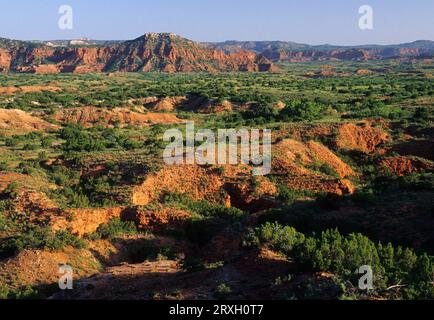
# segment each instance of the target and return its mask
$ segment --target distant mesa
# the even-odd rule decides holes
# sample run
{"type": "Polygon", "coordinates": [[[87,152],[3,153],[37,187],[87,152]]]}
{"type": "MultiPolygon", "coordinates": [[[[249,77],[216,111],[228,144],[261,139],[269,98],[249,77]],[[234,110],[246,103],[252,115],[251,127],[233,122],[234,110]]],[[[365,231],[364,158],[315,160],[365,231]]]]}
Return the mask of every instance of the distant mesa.
{"type": "Polygon", "coordinates": [[[241,50],[249,50],[262,55],[269,60],[273,62],[296,62],[319,61],[355,61],[378,60],[400,58],[432,59],[434,52],[434,41],[424,40],[413,41],[415,42],[393,45],[375,45],[353,46],[336,46],[327,44],[314,46],[294,42],[274,41],[229,41],[218,43],[206,43],[207,47],[222,50],[226,53],[238,52],[241,50]]]}
{"type": "Polygon", "coordinates": [[[385,46],[374,45],[366,46],[335,46],[331,45],[313,46],[293,42],[273,41],[229,41],[218,43],[198,43],[172,33],[147,33],[131,41],[101,41],[84,38],[71,40],[35,41],[20,41],[0,38],[0,73],[81,73],[104,72],[164,72],[169,73],[186,72],[273,72],[278,70],[275,64],[282,62],[333,61],[359,61],[393,59],[432,59],[434,52],[434,41],[421,40],[405,44],[385,46]]]}
{"type": "Polygon", "coordinates": [[[170,33],[148,33],[134,40],[122,42],[110,41],[105,42],[82,39],[70,41],[28,42],[0,39],[0,72],[35,73],[80,73],[103,72],[165,72],[169,73],[182,72],[267,72],[278,70],[267,58],[250,51],[243,51],[228,54],[218,49],[213,49],[206,46],[170,33]]]}

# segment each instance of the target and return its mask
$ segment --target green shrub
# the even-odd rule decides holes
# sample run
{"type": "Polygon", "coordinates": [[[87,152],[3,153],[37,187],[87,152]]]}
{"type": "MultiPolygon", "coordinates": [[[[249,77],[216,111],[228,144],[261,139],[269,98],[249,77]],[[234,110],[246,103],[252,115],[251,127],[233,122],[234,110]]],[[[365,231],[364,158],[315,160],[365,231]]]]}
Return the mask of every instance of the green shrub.
{"type": "Polygon", "coordinates": [[[4,285],[0,285],[0,300],[5,299],[14,299],[19,300],[34,299],[38,297],[39,296],[38,291],[33,288],[29,286],[22,288],[14,290],[11,289],[4,285]]]}
{"type": "Polygon", "coordinates": [[[287,204],[292,204],[297,200],[303,195],[300,191],[296,190],[290,189],[284,185],[280,185],[282,184],[278,185],[278,196],[279,200],[283,201],[287,204]]]}
{"type": "Polygon", "coordinates": [[[426,122],[430,120],[433,117],[432,110],[429,108],[418,107],[414,113],[413,119],[416,121],[426,122]]]}
{"type": "Polygon", "coordinates": [[[405,287],[401,292],[401,296],[422,299],[434,299],[434,289],[432,284],[434,273],[434,257],[423,254],[418,255],[412,250],[399,247],[394,247],[390,244],[384,246],[380,243],[376,244],[361,234],[350,234],[346,236],[341,235],[337,230],[329,230],[322,232],[320,236],[315,236],[306,237],[290,227],[281,226],[277,223],[266,223],[266,224],[248,233],[244,242],[245,245],[265,245],[292,258],[307,270],[316,271],[331,272],[356,285],[359,275],[355,273],[361,266],[368,265],[374,270],[374,285],[377,292],[389,293],[386,289],[390,286],[402,283],[405,287]]]}
{"type": "Polygon", "coordinates": [[[195,213],[201,216],[206,217],[212,217],[229,218],[233,221],[243,217],[245,214],[242,210],[233,207],[229,208],[225,206],[216,204],[212,204],[205,200],[198,201],[192,200],[189,196],[185,194],[175,193],[167,193],[162,198],[162,202],[166,204],[173,205],[177,205],[184,209],[195,213]]]}
{"type": "Polygon", "coordinates": [[[3,192],[3,194],[8,195],[11,197],[15,197],[18,189],[18,184],[15,180],[14,182],[10,183],[7,187],[3,192]]]}
{"type": "Polygon", "coordinates": [[[54,233],[49,232],[45,240],[44,248],[54,251],[59,251],[67,246],[71,246],[77,248],[84,248],[85,244],[84,240],[80,239],[76,236],[66,231],[58,231],[54,233]]]}
{"type": "Polygon", "coordinates": [[[253,245],[264,244],[268,246],[273,250],[280,251],[286,255],[290,255],[294,247],[301,244],[306,240],[303,234],[299,233],[293,228],[287,226],[283,227],[277,223],[270,223],[268,222],[259,228],[250,231],[245,242],[246,245],[253,245]]]}
{"type": "Polygon", "coordinates": [[[226,283],[222,283],[218,285],[214,294],[216,298],[222,300],[222,299],[226,299],[232,292],[232,290],[226,283]]]}
{"type": "Polygon", "coordinates": [[[206,266],[203,260],[199,258],[195,257],[186,257],[182,262],[182,268],[187,272],[195,272],[203,270],[207,267],[206,266]]]}
{"type": "Polygon", "coordinates": [[[38,146],[34,144],[27,143],[27,145],[26,143],[23,147],[23,150],[28,151],[33,151],[38,150],[39,146],[38,146]]]}
{"type": "Polygon", "coordinates": [[[9,169],[9,164],[6,162],[2,162],[4,161],[0,162],[0,171],[8,171],[9,169]]]}
{"type": "Polygon", "coordinates": [[[8,230],[9,223],[7,218],[5,216],[3,212],[0,212],[0,232],[2,232],[8,230]]]}
{"type": "Polygon", "coordinates": [[[104,149],[104,145],[102,141],[91,135],[87,130],[82,127],[78,125],[69,125],[61,131],[60,135],[62,139],[67,141],[62,145],[62,149],[67,152],[75,151],[76,152],[80,152],[85,151],[89,152],[94,151],[99,151],[104,149]]]}
{"type": "Polygon", "coordinates": [[[280,116],[283,121],[288,121],[292,120],[299,121],[311,121],[321,119],[323,115],[324,106],[320,104],[310,101],[290,101],[286,103],[287,106],[281,111],[280,116]]]}
{"type": "Polygon", "coordinates": [[[4,300],[9,298],[10,290],[7,286],[0,284],[0,300],[4,300]]]}
{"type": "Polygon", "coordinates": [[[119,218],[115,218],[110,220],[107,224],[101,225],[96,232],[96,236],[103,239],[112,239],[124,235],[133,235],[138,233],[137,229],[134,223],[129,221],[124,222],[119,218]]]}
{"type": "Polygon", "coordinates": [[[0,245],[0,255],[6,257],[15,255],[25,249],[46,249],[55,251],[59,251],[68,246],[72,246],[76,248],[81,248],[85,247],[85,242],[82,240],[71,234],[66,231],[53,232],[49,227],[44,227],[25,224],[21,225],[18,223],[19,230],[13,235],[4,239],[0,245]]]}

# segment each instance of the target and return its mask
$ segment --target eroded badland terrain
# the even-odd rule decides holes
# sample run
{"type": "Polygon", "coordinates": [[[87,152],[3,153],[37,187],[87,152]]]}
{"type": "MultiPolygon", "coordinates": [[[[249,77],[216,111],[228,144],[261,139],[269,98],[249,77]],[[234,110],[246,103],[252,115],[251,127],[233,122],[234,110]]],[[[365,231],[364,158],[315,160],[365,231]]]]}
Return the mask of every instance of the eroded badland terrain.
{"type": "Polygon", "coordinates": [[[160,55],[148,48],[155,39],[149,35],[129,43],[105,48],[63,48],[1,49],[0,66],[11,73],[0,75],[0,298],[120,299],[433,299],[434,197],[433,59],[428,57],[344,60],[336,53],[333,61],[294,61],[289,53],[278,62],[275,58],[282,50],[267,57],[228,48],[202,48],[175,37],[176,47],[160,44],[160,55]],[[267,128],[272,130],[272,170],[267,176],[252,176],[253,164],[225,165],[168,165],[163,162],[164,132],[172,128],[184,129],[186,121],[194,121],[197,129],[242,128],[267,128]],[[374,291],[359,291],[356,270],[363,265],[371,265],[375,274],[374,291]],[[69,264],[74,269],[74,290],[59,291],[59,265],[69,264]],[[209,72],[226,71],[251,71],[247,73],[122,73],[125,71],[209,72]],[[77,74],[57,74],[73,66],[77,74]],[[137,62],[136,55],[148,57],[137,62]]]}

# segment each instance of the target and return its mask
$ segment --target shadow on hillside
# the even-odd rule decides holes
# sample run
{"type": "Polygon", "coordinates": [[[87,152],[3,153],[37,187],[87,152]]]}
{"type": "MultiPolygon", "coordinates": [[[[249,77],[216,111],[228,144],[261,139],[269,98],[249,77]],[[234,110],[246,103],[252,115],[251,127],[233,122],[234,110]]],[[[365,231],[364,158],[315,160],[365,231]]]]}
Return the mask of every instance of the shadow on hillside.
{"type": "Polygon", "coordinates": [[[274,299],[284,287],[274,286],[273,282],[279,277],[283,278],[293,271],[291,263],[286,260],[261,255],[255,250],[246,250],[245,255],[236,261],[211,269],[205,269],[193,272],[186,272],[178,268],[174,261],[161,261],[129,265],[125,264],[108,269],[105,273],[76,281],[74,290],[53,292],[52,299],[61,300],[89,299],[110,300],[195,299],[213,299],[218,297],[217,288],[222,282],[231,288],[231,293],[226,296],[232,299],[274,299]]]}
{"type": "Polygon", "coordinates": [[[421,249],[429,253],[434,253],[434,204],[432,200],[432,192],[426,191],[418,192],[400,192],[380,195],[376,197],[371,195],[356,195],[351,198],[335,196],[327,196],[318,201],[296,202],[294,204],[277,209],[273,209],[259,216],[257,224],[276,221],[282,224],[294,226],[298,231],[305,233],[320,232],[329,229],[338,229],[342,234],[361,233],[367,236],[373,241],[390,242],[396,245],[413,248],[417,250],[421,249]]]}

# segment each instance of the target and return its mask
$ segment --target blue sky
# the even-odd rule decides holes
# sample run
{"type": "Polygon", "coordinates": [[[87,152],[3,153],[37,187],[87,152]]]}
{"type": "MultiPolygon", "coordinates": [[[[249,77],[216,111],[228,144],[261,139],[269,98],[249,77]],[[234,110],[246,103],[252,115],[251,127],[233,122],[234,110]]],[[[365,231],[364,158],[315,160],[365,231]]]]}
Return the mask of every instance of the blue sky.
{"type": "Polygon", "coordinates": [[[408,42],[421,39],[434,40],[434,0],[239,0],[59,0],[0,0],[0,37],[29,40],[70,39],[84,37],[96,39],[133,39],[147,32],[173,32],[197,41],[250,40],[280,40],[314,44],[330,43],[343,45],[376,43],[385,44],[408,42]],[[363,31],[358,28],[358,8],[366,3],[374,8],[374,30],[363,31]],[[65,30],[58,29],[58,8],[64,4],[71,5],[74,11],[74,30],[65,30]]]}

